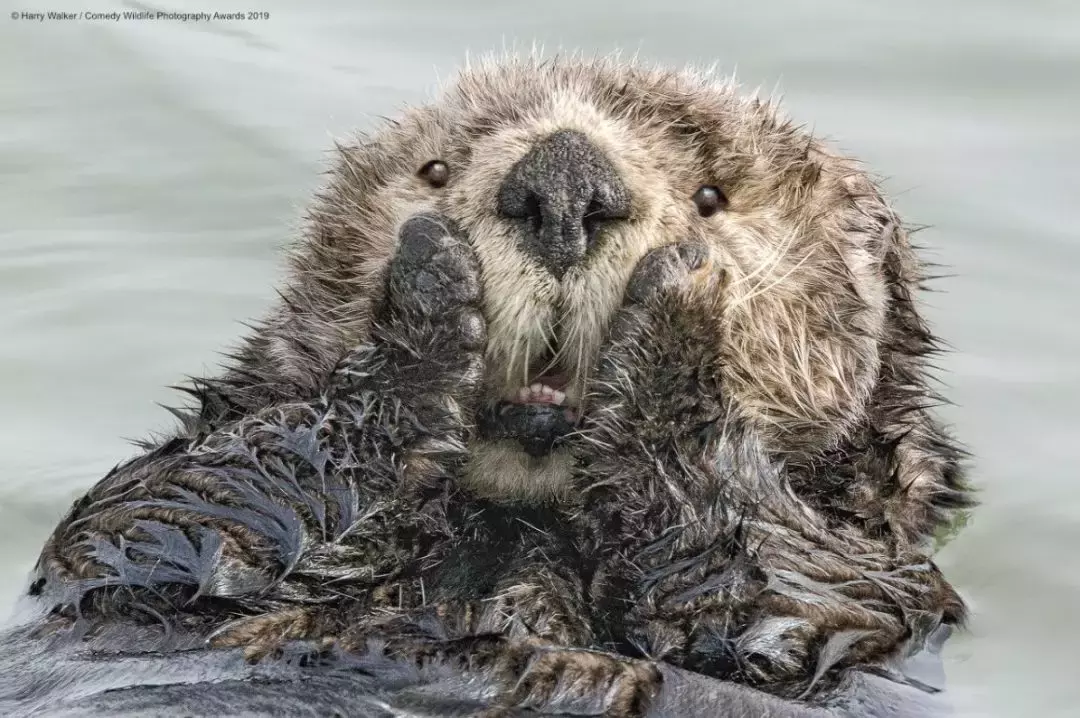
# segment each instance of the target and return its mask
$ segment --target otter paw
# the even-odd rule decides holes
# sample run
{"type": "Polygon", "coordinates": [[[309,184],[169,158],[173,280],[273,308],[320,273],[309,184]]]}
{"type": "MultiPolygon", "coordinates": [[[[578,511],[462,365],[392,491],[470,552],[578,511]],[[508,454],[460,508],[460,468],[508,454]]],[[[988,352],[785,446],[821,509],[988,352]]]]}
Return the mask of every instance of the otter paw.
{"type": "Polygon", "coordinates": [[[714,265],[704,244],[684,243],[654,249],[640,261],[627,285],[623,306],[613,316],[606,341],[601,348],[589,393],[593,408],[584,423],[584,430],[599,440],[597,446],[614,447],[618,454],[631,425],[638,440],[630,446],[666,445],[693,429],[716,420],[719,414],[722,339],[724,272],[714,265]]]}
{"type": "Polygon", "coordinates": [[[662,247],[650,251],[637,265],[626,288],[625,301],[629,304],[643,304],[656,295],[679,290],[691,277],[702,277],[710,265],[707,247],[700,243],[686,242],[662,247]]]}
{"type": "Polygon", "coordinates": [[[414,329],[428,327],[445,330],[466,349],[479,349],[485,341],[485,326],[478,310],[481,294],[479,265],[470,247],[451,221],[428,212],[408,219],[400,229],[398,251],[390,263],[385,311],[385,319],[414,329]]]}
{"type": "Polygon", "coordinates": [[[706,245],[695,242],[685,242],[656,248],[639,261],[626,287],[623,305],[613,318],[609,333],[609,342],[633,342],[640,333],[650,331],[655,334],[679,332],[671,339],[680,340],[695,338],[686,335],[713,331],[722,312],[720,304],[725,273],[712,262],[706,245]]]}
{"type": "Polygon", "coordinates": [[[560,646],[584,646],[594,642],[594,634],[580,589],[571,583],[547,572],[541,571],[527,576],[522,576],[499,587],[495,596],[482,602],[478,610],[477,632],[493,632],[513,638],[533,637],[560,646]]]}
{"type": "Polygon", "coordinates": [[[715,334],[722,311],[721,302],[725,274],[711,261],[707,247],[697,242],[685,242],[653,249],[639,262],[627,284],[622,307],[616,312],[609,327],[606,351],[602,352],[600,368],[602,373],[612,373],[614,360],[624,360],[622,354],[650,338],[655,342],[701,340],[716,341],[715,334]]]}
{"type": "Polygon", "coordinates": [[[295,640],[319,640],[325,638],[325,622],[314,609],[307,607],[297,607],[239,619],[230,622],[220,627],[208,636],[207,643],[214,648],[242,648],[245,660],[253,665],[268,657],[279,657],[286,643],[295,640]]]}
{"type": "Polygon", "coordinates": [[[462,417],[471,415],[471,405],[477,400],[482,376],[487,327],[480,310],[481,290],[479,265],[471,248],[451,221],[427,212],[407,219],[400,229],[398,248],[388,267],[385,296],[375,315],[371,341],[343,359],[336,370],[331,392],[337,396],[355,396],[367,391],[402,408],[409,419],[397,422],[410,424],[413,437],[402,439],[408,444],[418,437],[426,437],[427,445],[410,447],[421,464],[431,455],[445,453],[448,438],[459,443],[465,429],[462,417]]]}
{"type": "Polygon", "coordinates": [[[630,718],[643,716],[662,686],[662,675],[654,663],[585,649],[566,649],[530,642],[508,646],[502,668],[503,680],[514,684],[497,700],[501,707],[549,709],[578,714],[607,716],[611,718],[630,718]]]}
{"type": "Polygon", "coordinates": [[[481,296],[479,265],[472,250],[451,221],[429,213],[411,217],[401,226],[398,249],[389,266],[386,299],[376,319],[373,342],[386,361],[378,377],[384,389],[400,395],[406,406],[416,409],[429,404],[444,405],[448,396],[459,404],[476,393],[482,374],[483,353],[486,342],[486,325],[479,308],[481,296]]]}

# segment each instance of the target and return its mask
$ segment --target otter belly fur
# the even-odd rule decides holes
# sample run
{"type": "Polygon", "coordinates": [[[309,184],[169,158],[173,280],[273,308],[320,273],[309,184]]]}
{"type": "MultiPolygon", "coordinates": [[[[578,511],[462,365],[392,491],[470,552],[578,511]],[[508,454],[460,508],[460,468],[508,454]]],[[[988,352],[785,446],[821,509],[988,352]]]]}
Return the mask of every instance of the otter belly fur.
{"type": "Polygon", "coordinates": [[[223,375],[194,381],[180,427],[107,475],[70,509],[44,548],[25,601],[34,615],[0,638],[25,668],[9,672],[0,705],[58,714],[204,713],[386,715],[467,715],[482,709],[606,715],[901,715],[939,712],[932,681],[915,669],[964,616],[964,605],[931,559],[931,539],[954,511],[971,505],[961,471],[962,452],[928,411],[927,359],[938,347],[913,298],[923,278],[904,226],[860,167],[779,117],[775,108],[704,76],[597,61],[508,59],[468,68],[438,100],[339,150],[337,164],[312,209],[278,306],[237,349],[223,375]],[[85,686],[74,704],[49,687],[58,679],[85,686]]]}

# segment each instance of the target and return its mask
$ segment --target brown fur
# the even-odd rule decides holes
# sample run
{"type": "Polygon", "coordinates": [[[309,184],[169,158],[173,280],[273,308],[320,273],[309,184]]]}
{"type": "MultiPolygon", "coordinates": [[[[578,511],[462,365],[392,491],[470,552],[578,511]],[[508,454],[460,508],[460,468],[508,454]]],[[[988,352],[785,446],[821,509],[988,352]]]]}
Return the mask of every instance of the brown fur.
{"type": "MultiPolygon", "coordinates": [[[[195,382],[200,405],[174,441],[216,446],[215,431],[242,436],[235,427],[284,407],[295,413],[321,395],[324,407],[341,407],[326,389],[343,357],[372,339],[396,238],[407,218],[429,211],[461,229],[477,262],[487,336],[479,401],[494,401],[527,381],[530,367],[553,344],[572,379],[568,394],[584,408],[582,434],[543,459],[531,459],[510,443],[490,444],[470,435],[468,397],[441,398],[456,444],[444,446],[437,432],[407,447],[397,470],[420,471],[429,490],[435,477],[452,474],[464,490],[459,499],[552,506],[595,566],[587,572],[555,570],[549,530],[521,543],[521,558],[481,603],[453,601],[454,622],[509,637],[536,635],[562,646],[606,645],[797,696],[832,666],[884,662],[928,624],[961,620],[963,605],[929,559],[928,542],[954,509],[968,505],[960,469],[961,452],[931,415],[926,361],[937,347],[914,302],[922,274],[906,230],[860,166],[782,118],[773,104],[740,96],[727,81],[596,60],[507,59],[469,68],[434,104],[409,111],[370,137],[343,144],[293,257],[280,304],[236,352],[224,376],[195,382]],[[579,130],[607,155],[633,198],[630,218],[605,229],[596,253],[557,281],[518,247],[514,227],[492,211],[500,181],[533,142],[559,129],[579,130]],[[640,266],[680,242],[702,248],[703,260],[641,302],[627,298],[640,266]],[[730,202],[724,212],[702,218],[689,199],[701,185],[719,185],[730,202]],[[416,171],[434,158],[447,163],[449,183],[433,189],[416,171]]],[[[290,639],[351,625],[356,646],[367,640],[373,622],[354,611],[332,628],[291,607],[297,585],[268,602],[247,604],[255,619],[233,627],[221,642],[267,645],[267,634],[290,639]]],[[[120,522],[149,517],[183,527],[190,517],[176,509],[125,509],[104,519],[86,502],[80,531],[117,531],[120,522]]],[[[94,577],[101,568],[60,530],[43,563],[63,576],[94,577]]],[[[394,589],[400,613],[430,604],[420,573],[388,574],[380,592],[394,589]]],[[[483,542],[484,530],[440,511],[431,524],[451,539],[483,542]]],[[[609,678],[612,670],[558,658],[535,658],[533,678],[552,685],[551,668],[571,666],[609,678]]],[[[210,473],[166,477],[220,502],[210,473]]],[[[224,538],[247,551],[261,544],[240,525],[217,522],[224,538]]],[[[369,611],[381,602],[368,584],[352,596],[369,611]]],[[[617,696],[628,714],[642,697],[634,690],[617,696]]],[[[333,428],[348,410],[313,424],[333,428]]],[[[423,559],[434,566],[449,549],[444,546],[423,559]]],[[[392,510],[407,513],[408,496],[392,510]]]]}
{"type": "MultiPolygon", "coordinates": [[[[315,389],[350,344],[366,336],[380,271],[393,251],[395,230],[405,218],[422,209],[436,210],[459,222],[473,241],[484,271],[491,393],[498,394],[522,384],[530,360],[541,354],[556,331],[579,397],[609,318],[617,307],[630,272],[647,251],[680,235],[705,237],[730,276],[728,320],[722,337],[728,390],[738,396],[737,410],[757,426],[774,449],[802,465],[839,448],[871,420],[877,433],[898,440],[891,456],[906,505],[890,504],[890,519],[908,539],[932,532],[941,476],[951,468],[935,461],[931,447],[940,431],[922,409],[934,399],[923,376],[925,358],[936,346],[912,302],[922,275],[902,224],[855,161],[839,155],[779,115],[774,105],[739,95],[731,83],[694,74],[645,69],[604,60],[549,62],[512,59],[466,69],[436,104],[412,110],[371,137],[338,147],[338,161],[311,211],[306,239],[295,249],[281,304],[240,350],[208,418],[211,423],[257,409],[284,396],[295,398],[315,389]],[[532,141],[557,128],[581,129],[610,155],[634,196],[633,216],[603,254],[558,285],[517,250],[510,229],[490,212],[498,181],[532,141]],[[728,211],[710,219],[698,217],[688,199],[702,182],[721,185],[732,203],[728,211]],[[450,166],[451,184],[434,191],[415,175],[417,169],[434,157],[450,166]],[[885,408],[875,393],[906,393],[901,406],[885,408]]],[[[533,486],[526,476],[514,486],[533,486]]]]}

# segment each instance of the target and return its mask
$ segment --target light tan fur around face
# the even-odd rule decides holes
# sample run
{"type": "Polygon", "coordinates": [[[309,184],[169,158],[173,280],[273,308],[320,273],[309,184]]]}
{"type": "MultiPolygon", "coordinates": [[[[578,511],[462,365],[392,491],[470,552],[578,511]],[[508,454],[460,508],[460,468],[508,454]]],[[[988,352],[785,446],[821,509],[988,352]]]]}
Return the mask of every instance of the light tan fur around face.
{"type": "MultiPolygon", "coordinates": [[[[655,70],[604,59],[544,61],[534,58],[498,58],[468,67],[431,105],[412,110],[373,136],[339,147],[339,160],[312,214],[308,236],[294,258],[295,281],[284,297],[305,310],[272,316],[259,340],[280,375],[301,386],[314,386],[338,346],[347,346],[365,335],[382,268],[392,253],[396,228],[411,214],[428,208],[457,220],[472,241],[482,266],[489,340],[487,381],[492,401],[527,382],[529,367],[557,338],[560,364],[571,372],[570,399],[578,402],[611,316],[637,262],[652,248],[690,238],[702,238],[730,278],[723,336],[725,385],[736,410],[760,430],[773,451],[801,459],[835,447],[866,416],[867,404],[878,385],[885,341],[903,330],[890,328],[890,300],[913,293],[919,272],[905,233],[869,178],[859,167],[782,118],[772,104],[738,94],[731,81],[698,73],[655,70]],[[631,218],[605,228],[594,254],[558,281],[520,249],[514,224],[497,216],[496,198],[500,182],[534,142],[561,128],[583,131],[606,154],[632,195],[631,218]],[[731,202],[727,210],[707,218],[699,216],[690,196],[702,185],[720,186],[731,202]],[[433,158],[449,165],[450,184],[436,190],[417,177],[417,170],[433,158]]],[[[512,460],[504,448],[471,446],[474,467],[504,466],[501,490],[515,495],[536,481],[547,487],[553,478],[512,460]]],[[[921,377],[920,361],[900,352],[895,359],[911,377],[921,377]]]]}

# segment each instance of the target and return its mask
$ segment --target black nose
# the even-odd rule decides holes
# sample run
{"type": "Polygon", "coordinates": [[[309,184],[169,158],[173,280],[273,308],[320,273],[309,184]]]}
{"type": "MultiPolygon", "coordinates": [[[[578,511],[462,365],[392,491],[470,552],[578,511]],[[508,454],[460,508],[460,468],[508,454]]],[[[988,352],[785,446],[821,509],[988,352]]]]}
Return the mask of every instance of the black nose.
{"type": "Polygon", "coordinates": [[[582,261],[595,239],[598,229],[604,222],[628,218],[630,208],[630,195],[608,158],[579,131],[561,130],[541,140],[514,166],[501,185],[498,200],[498,212],[505,217],[524,220],[526,227],[523,242],[525,249],[537,257],[552,274],[560,279],[569,268],[582,261]]]}

